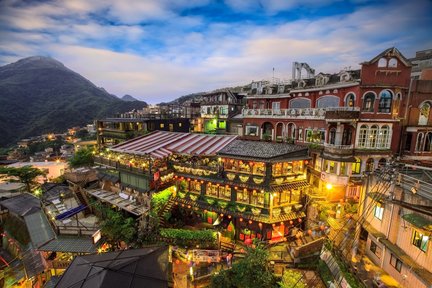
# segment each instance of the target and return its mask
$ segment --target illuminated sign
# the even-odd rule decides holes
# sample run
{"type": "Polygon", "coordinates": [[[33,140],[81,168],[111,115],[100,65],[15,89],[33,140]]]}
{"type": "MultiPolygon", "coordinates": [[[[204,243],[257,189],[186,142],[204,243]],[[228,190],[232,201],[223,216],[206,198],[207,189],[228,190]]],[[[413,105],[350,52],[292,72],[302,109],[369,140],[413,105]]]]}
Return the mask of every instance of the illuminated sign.
{"type": "Polygon", "coordinates": [[[92,234],[93,244],[96,244],[101,238],[101,230],[96,231],[93,235],[92,234]]]}

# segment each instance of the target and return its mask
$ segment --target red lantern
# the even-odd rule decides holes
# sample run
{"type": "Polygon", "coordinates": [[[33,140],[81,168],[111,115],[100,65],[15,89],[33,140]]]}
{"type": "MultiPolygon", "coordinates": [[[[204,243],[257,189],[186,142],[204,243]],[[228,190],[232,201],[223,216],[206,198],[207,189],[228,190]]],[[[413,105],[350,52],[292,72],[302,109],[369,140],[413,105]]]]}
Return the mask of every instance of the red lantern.
{"type": "Polygon", "coordinates": [[[230,225],[228,225],[227,229],[230,233],[232,230],[232,226],[230,225]]]}
{"type": "Polygon", "coordinates": [[[191,207],[191,205],[188,205],[187,208],[190,209],[191,207]]]}
{"type": "Polygon", "coordinates": [[[249,224],[252,224],[254,222],[251,220],[249,220],[249,224]]]}
{"type": "Polygon", "coordinates": [[[178,259],[176,259],[175,262],[175,264],[178,264],[176,265],[180,264],[180,260],[178,259]]]}
{"type": "Polygon", "coordinates": [[[301,217],[300,219],[299,217],[298,222],[301,223],[302,221],[301,217]]]}
{"type": "Polygon", "coordinates": [[[291,221],[293,220],[289,221],[290,225],[293,225],[293,221],[291,221]]]}
{"type": "Polygon", "coordinates": [[[275,227],[277,225],[274,223],[273,222],[272,227],[275,227]]]}
{"type": "Polygon", "coordinates": [[[309,162],[306,160],[303,162],[307,165],[309,162]]]}
{"type": "Polygon", "coordinates": [[[252,239],[248,238],[243,242],[247,245],[248,245],[248,246],[252,244],[252,239]]]}
{"type": "Polygon", "coordinates": [[[282,222],[279,223],[281,224],[279,225],[284,226],[284,223],[282,222]]]}
{"type": "Polygon", "coordinates": [[[242,222],[243,222],[243,218],[240,218],[239,221],[242,222]]]}
{"type": "Polygon", "coordinates": [[[245,253],[245,250],[242,248],[240,251],[241,253],[245,253]]]}
{"type": "Polygon", "coordinates": [[[320,231],[321,229],[323,231],[325,228],[324,224],[323,226],[322,224],[320,227],[320,231]]]}
{"type": "Polygon", "coordinates": [[[258,225],[261,230],[263,224],[261,222],[259,223],[258,224],[258,225]]]}
{"type": "Polygon", "coordinates": [[[221,213],[220,216],[221,217],[223,217],[225,215],[221,213]]]}
{"type": "Polygon", "coordinates": [[[233,217],[230,215],[228,215],[228,219],[231,219],[233,217]]]}
{"type": "Polygon", "coordinates": [[[210,264],[212,262],[210,258],[206,261],[210,264]]]}
{"type": "Polygon", "coordinates": [[[312,235],[312,230],[309,229],[308,232],[309,235],[312,235]]]}

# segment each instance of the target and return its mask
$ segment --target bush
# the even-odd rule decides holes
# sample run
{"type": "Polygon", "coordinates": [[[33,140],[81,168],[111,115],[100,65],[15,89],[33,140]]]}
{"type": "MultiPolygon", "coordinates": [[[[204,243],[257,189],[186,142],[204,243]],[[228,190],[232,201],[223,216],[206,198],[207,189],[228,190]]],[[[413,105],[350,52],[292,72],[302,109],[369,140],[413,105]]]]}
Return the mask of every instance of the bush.
{"type": "Polygon", "coordinates": [[[160,235],[168,241],[176,245],[184,246],[188,246],[196,244],[207,245],[216,245],[216,236],[212,230],[201,230],[195,231],[183,229],[176,229],[166,228],[164,229],[160,229],[160,235]]]}
{"type": "Polygon", "coordinates": [[[172,194],[172,192],[169,188],[157,193],[153,194],[152,196],[151,203],[151,207],[153,211],[157,214],[159,213],[162,208],[163,208],[170,198],[172,194]]]}

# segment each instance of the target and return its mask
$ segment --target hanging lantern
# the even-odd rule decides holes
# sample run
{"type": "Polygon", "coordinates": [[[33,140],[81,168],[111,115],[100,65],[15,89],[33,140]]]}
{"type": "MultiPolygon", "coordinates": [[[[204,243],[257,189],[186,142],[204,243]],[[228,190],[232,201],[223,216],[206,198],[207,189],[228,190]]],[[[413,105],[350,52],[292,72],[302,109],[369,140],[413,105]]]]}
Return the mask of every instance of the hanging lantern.
{"type": "Polygon", "coordinates": [[[312,235],[312,230],[310,228],[308,231],[308,235],[312,235]]]}
{"type": "Polygon", "coordinates": [[[242,222],[243,222],[243,218],[240,218],[239,221],[242,222]]]}
{"type": "Polygon", "coordinates": [[[190,209],[191,207],[191,205],[188,205],[187,208],[190,209]]]}
{"type": "Polygon", "coordinates": [[[274,223],[271,225],[274,227],[277,225],[274,223]]]}
{"type": "Polygon", "coordinates": [[[321,231],[325,230],[325,226],[323,225],[321,225],[320,228],[320,230],[323,230],[321,231]]]}
{"type": "Polygon", "coordinates": [[[281,224],[279,225],[284,226],[284,223],[282,222],[279,223],[281,224]]]}
{"type": "Polygon", "coordinates": [[[289,221],[290,225],[293,225],[293,221],[291,220],[289,221]]]}
{"type": "Polygon", "coordinates": [[[249,220],[249,224],[252,224],[254,222],[251,220],[249,220]]]}
{"type": "Polygon", "coordinates": [[[178,264],[176,265],[180,264],[180,260],[178,259],[176,259],[175,262],[175,264],[178,264]]]}
{"type": "Polygon", "coordinates": [[[222,213],[221,212],[220,217],[223,217],[225,215],[222,213]]]}
{"type": "Polygon", "coordinates": [[[300,219],[299,217],[298,222],[301,223],[302,221],[301,217],[300,219]]]}
{"type": "Polygon", "coordinates": [[[207,262],[210,264],[212,262],[210,258],[208,258],[207,262]]]}
{"type": "Polygon", "coordinates": [[[263,224],[261,222],[259,223],[258,224],[258,225],[261,230],[263,224]]]}
{"type": "Polygon", "coordinates": [[[228,219],[231,219],[233,217],[230,215],[228,215],[228,219]]]}

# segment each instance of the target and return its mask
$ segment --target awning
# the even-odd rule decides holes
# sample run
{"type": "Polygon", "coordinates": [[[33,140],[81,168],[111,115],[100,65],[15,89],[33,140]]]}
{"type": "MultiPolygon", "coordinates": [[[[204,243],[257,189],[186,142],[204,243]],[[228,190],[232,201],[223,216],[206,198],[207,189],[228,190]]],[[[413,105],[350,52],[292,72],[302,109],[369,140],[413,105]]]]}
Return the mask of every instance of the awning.
{"type": "Polygon", "coordinates": [[[305,181],[297,181],[299,182],[294,182],[276,186],[272,186],[271,189],[272,192],[279,192],[289,190],[297,189],[301,189],[310,186],[308,185],[310,184],[305,181]]]}
{"type": "Polygon", "coordinates": [[[82,205],[75,207],[67,211],[56,216],[56,220],[62,220],[67,219],[77,214],[82,211],[83,211],[88,207],[85,205],[82,205]]]}
{"type": "Polygon", "coordinates": [[[411,213],[413,214],[408,214],[402,215],[402,217],[403,219],[411,224],[416,227],[427,231],[432,232],[432,221],[431,221],[420,215],[415,213],[411,213]]]}

